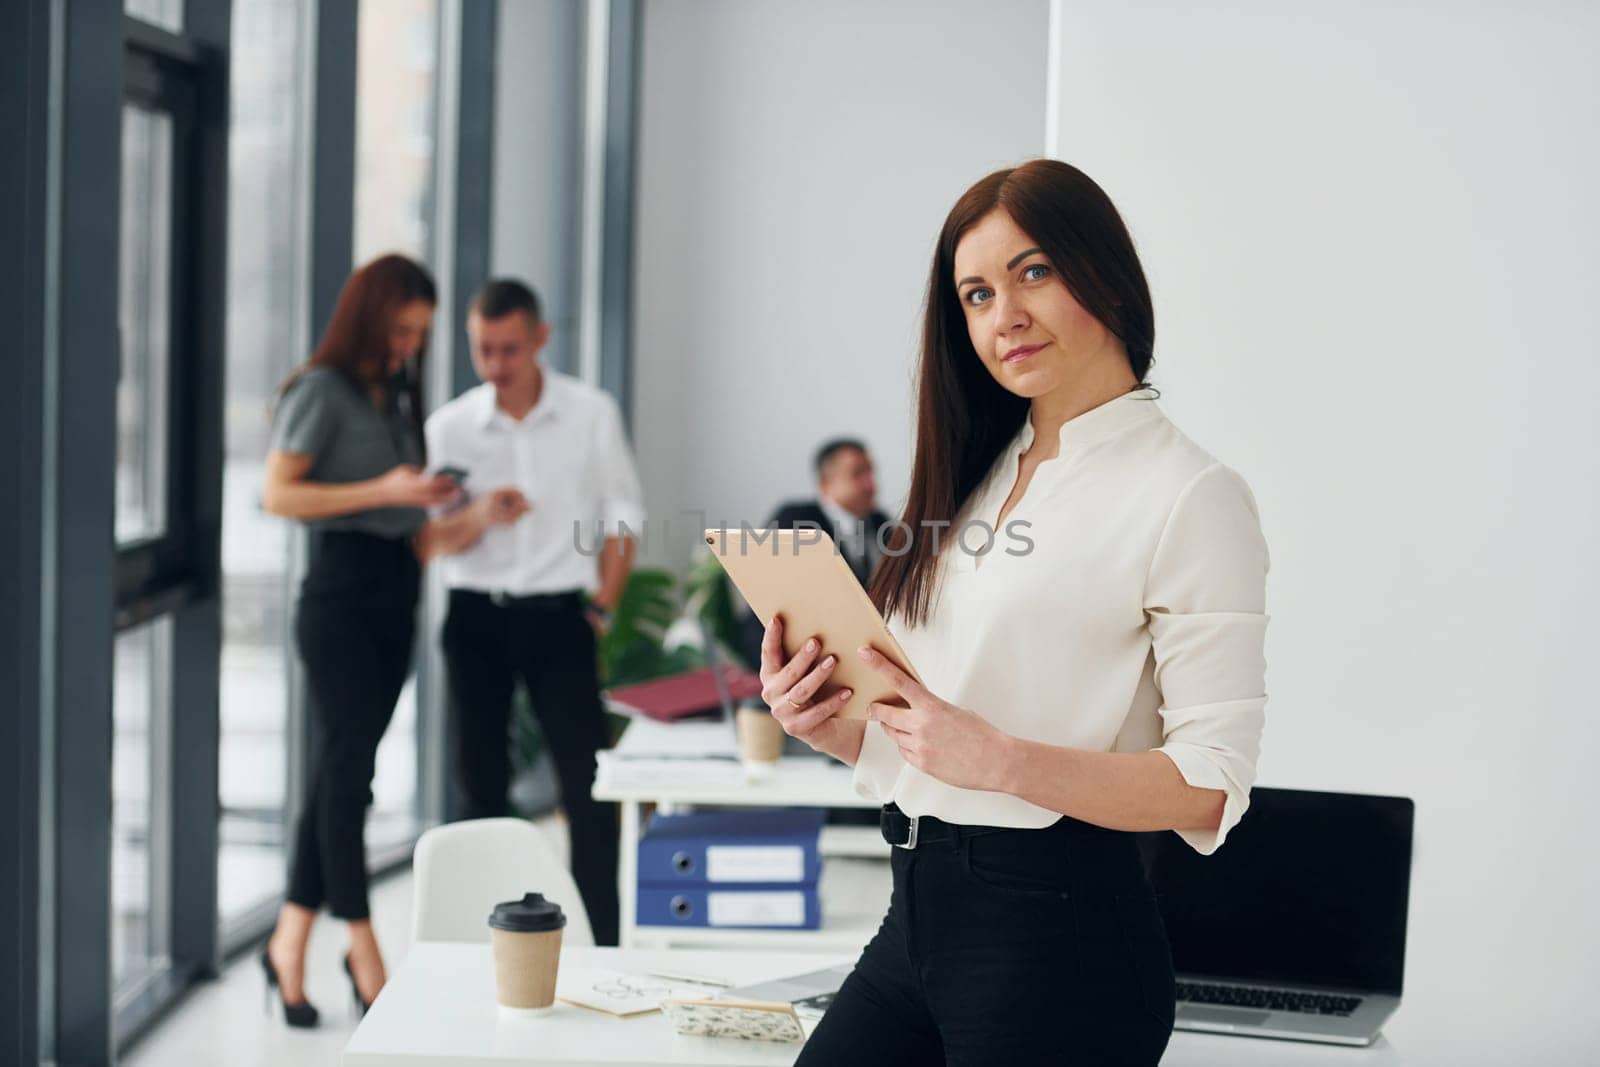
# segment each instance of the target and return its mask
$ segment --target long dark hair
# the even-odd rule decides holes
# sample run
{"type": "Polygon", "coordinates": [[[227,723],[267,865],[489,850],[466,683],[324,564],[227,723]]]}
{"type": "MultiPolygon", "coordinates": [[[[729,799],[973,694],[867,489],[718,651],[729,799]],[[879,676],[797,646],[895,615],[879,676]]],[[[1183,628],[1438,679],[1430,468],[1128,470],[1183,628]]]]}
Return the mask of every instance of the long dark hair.
{"type": "MultiPolygon", "coordinates": [[[[357,387],[362,389],[386,381],[390,356],[390,332],[395,317],[406,304],[422,301],[437,307],[437,289],[433,278],[421,265],[401,254],[385,254],[352,272],[340,292],[330,320],[309,361],[292,372],[280,388],[280,395],[311,367],[330,367],[345,375],[357,387]]],[[[414,426],[419,443],[423,438],[422,384],[425,376],[427,339],[407,368],[401,382],[400,407],[414,426]]]]}
{"type": "Polygon", "coordinates": [[[943,540],[948,545],[959,512],[1026,419],[1030,401],[999,386],[974,350],[954,282],[954,255],[963,235],[994,209],[1003,209],[1045,254],[1076,301],[1123,343],[1134,375],[1144,384],[1153,359],[1154,321],[1148,285],[1127,228],[1107,194],[1082,171],[1058,160],[1036,160],[983,177],[957,200],[940,231],[928,282],[920,362],[916,445],[908,502],[891,546],[875,572],[868,593],[883,614],[896,613],[914,626],[926,620],[931,605],[937,561],[930,523],[952,523],[943,540]]]}

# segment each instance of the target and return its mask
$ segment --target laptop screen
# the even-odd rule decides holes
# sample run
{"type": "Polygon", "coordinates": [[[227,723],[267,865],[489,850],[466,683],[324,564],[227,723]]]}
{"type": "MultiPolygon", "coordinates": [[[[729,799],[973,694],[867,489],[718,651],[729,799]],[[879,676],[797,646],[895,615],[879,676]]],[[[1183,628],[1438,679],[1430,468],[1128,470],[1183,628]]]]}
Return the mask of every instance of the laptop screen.
{"type": "Polygon", "coordinates": [[[1410,799],[1262,788],[1252,789],[1249,809],[1214,855],[1202,857],[1174,833],[1140,834],[1140,847],[1160,901],[1177,973],[1254,982],[1313,985],[1398,994],[1402,988],[1414,806],[1410,799]]]}

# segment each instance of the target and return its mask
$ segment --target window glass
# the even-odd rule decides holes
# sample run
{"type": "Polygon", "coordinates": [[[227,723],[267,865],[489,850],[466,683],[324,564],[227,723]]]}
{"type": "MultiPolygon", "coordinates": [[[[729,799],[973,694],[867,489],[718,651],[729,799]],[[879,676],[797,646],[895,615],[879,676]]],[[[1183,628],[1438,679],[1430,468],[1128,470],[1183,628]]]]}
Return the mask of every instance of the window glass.
{"type": "Polygon", "coordinates": [[[112,968],[114,985],[120,992],[165,969],[170,949],[170,936],[166,917],[171,897],[166,882],[170,854],[169,807],[171,691],[171,619],[165,618],[119,633],[114,648],[112,783],[112,968]]]}
{"type": "Polygon", "coordinates": [[[438,11],[438,0],[388,0],[383,5],[363,4],[359,11],[357,87],[357,136],[354,243],[354,262],[362,263],[386,252],[402,252],[426,263],[431,254],[434,188],[438,11]]]}
{"type": "Polygon", "coordinates": [[[224,928],[257,908],[277,902],[284,892],[292,662],[289,623],[292,602],[290,585],[297,527],[262,511],[260,495],[270,431],[270,409],[280,380],[305,357],[306,331],[302,316],[306,271],[301,239],[307,130],[302,119],[304,41],[310,15],[306,0],[234,0],[232,24],[227,323],[223,529],[223,644],[221,656],[219,787],[221,806],[218,865],[219,919],[224,928]]]}
{"type": "Polygon", "coordinates": [[[129,103],[123,109],[119,285],[119,335],[115,536],[119,545],[161,535],[166,530],[168,399],[170,355],[171,214],[173,170],[173,122],[171,116],[129,103]]]}
{"type": "Polygon", "coordinates": [[[126,14],[176,33],[181,33],[183,29],[183,0],[126,0],[125,7],[126,14]]]}
{"type": "MultiPolygon", "coordinates": [[[[437,48],[439,20],[438,0],[390,0],[382,5],[362,4],[358,15],[357,121],[353,259],[358,265],[387,252],[405,253],[431,269],[434,202],[437,48]]],[[[419,741],[417,691],[414,677],[406,685],[377,754],[373,805],[367,836],[369,848],[380,849],[409,840],[418,830],[419,741]]]]}

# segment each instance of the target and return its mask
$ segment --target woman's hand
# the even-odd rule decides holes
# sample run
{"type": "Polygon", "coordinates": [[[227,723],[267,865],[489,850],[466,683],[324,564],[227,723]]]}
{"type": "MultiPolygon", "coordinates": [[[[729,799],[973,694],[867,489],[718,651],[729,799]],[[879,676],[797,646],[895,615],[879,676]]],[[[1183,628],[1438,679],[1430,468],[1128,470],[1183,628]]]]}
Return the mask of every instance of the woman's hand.
{"type": "Polygon", "coordinates": [[[397,507],[430,508],[442,505],[455,498],[461,492],[455,480],[445,475],[427,475],[415,466],[400,464],[376,479],[380,495],[387,505],[397,507]]]}
{"type": "Polygon", "coordinates": [[[878,702],[868,704],[868,719],[877,721],[908,764],[939,780],[958,788],[1003,790],[1004,758],[1009,737],[973,712],[940,699],[876,650],[864,647],[856,653],[894,688],[907,706],[878,702]]]}
{"type": "Polygon", "coordinates": [[[819,703],[811,704],[812,698],[836,667],[836,658],[830,655],[818,663],[821,652],[820,641],[812,636],[796,656],[784,663],[782,642],[783,619],[776,614],[766,628],[762,644],[760,677],[763,684],[762,697],[786,732],[817,750],[851,764],[859,754],[861,728],[833,719],[850,699],[851,690],[843,689],[819,703]]]}

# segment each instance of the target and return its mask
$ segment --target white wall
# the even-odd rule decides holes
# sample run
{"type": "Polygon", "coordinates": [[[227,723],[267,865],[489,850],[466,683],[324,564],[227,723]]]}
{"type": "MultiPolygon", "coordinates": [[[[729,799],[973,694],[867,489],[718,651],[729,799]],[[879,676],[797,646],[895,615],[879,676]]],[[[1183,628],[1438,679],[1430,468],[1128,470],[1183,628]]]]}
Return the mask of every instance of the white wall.
{"type": "Polygon", "coordinates": [[[848,0],[649,0],[643,6],[640,141],[637,178],[634,435],[651,517],[675,520],[671,544],[652,536],[645,559],[678,565],[691,545],[679,508],[703,508],[715,519],[761,521],[782,498],[815,493],[809,458],[822,439],[843,433],[865,437],[878,461],[881,506],[892,510],[906,489],[911,453],[912,372],[922,291],[936,233],[954,199],[978,176],[1043,151],[1048,20],[1045,0],[975,5],[963,0],[856,3],[848,0]]]}
{"type": "Polygon", "coordinates": [[[1600,11],[1575,4],[1102,3],[1062,5],[1059,155],[1089,171],[1111,194],[1130,223],[1155,290],[1158,380],[1173,418],[1255,487],[1272,551],[1269,716],[1261,769],[1263,784],[1401,794],[1416,798],[1418,821],[1405,1004],[1387,1032],[1408,1063],[1590,1063],[1600,1040],[1596,916],[1597,711],[1593,685],[1600,438],[1593,411],[1600,375],[1592,309],[1599,288],[1600,86],[1594,59],[1600,11]]]}

